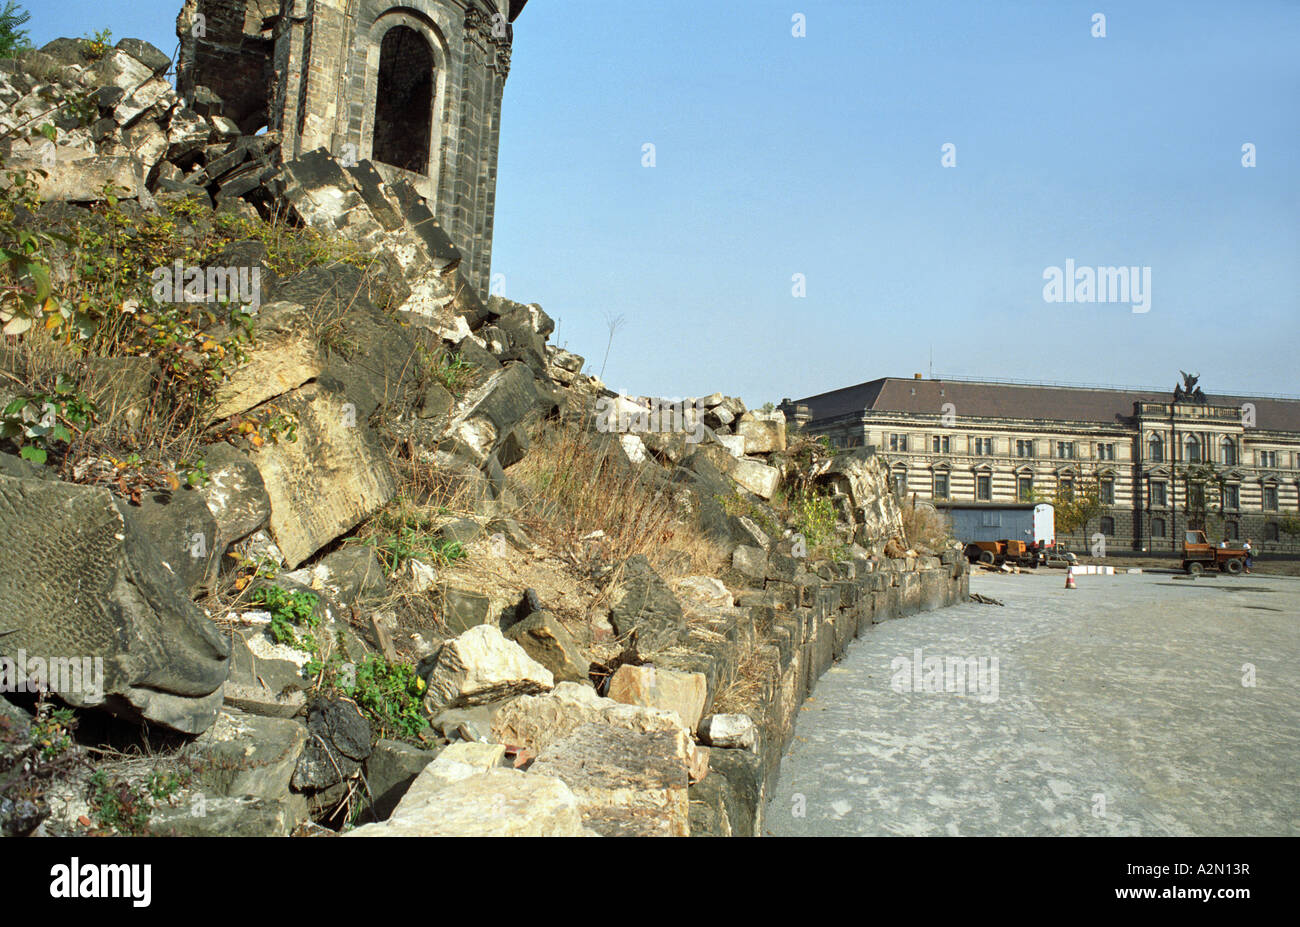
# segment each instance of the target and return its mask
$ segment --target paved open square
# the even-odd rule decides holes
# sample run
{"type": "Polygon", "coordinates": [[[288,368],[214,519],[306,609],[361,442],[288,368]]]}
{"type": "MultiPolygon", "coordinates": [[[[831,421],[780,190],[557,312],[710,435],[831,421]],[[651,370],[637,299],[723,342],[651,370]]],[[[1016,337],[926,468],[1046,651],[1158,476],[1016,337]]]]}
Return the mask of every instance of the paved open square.
{"type": "Polygon", "coordinates": [[[767,811],[765,831],[773,835],[1288,835],[1300,834],[1300,579],[1280,576],[1208,576],[1192,581],[1165,574],[1080,576],[1077,590],[1065,590],[1063,572],[1043,570],[1036,574],[972,576],[970,590],[1001,600],[1005,607],[973,603],[884,623],[852,645],[844,659],[826,674],[805,706],[767,811]]]}

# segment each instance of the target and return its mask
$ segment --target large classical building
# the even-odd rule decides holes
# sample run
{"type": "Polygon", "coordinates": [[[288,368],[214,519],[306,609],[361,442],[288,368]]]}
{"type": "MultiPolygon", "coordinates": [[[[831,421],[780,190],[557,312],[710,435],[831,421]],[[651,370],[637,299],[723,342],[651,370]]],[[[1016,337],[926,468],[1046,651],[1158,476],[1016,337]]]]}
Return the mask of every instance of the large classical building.
{"type": "Polygon", "coordinates": [[[1286,532],[1300,508],[1300,399],[1206,395],[1192,383],[1175,393],[966,380],[921,379],[884,378],[782,404],[783,411],[809,434],[826,436],[834,447],[872,447],[889,462],[896,490],[922,500],[981,503],[1013,502],[1036,498],[1053,499],[1064,485],[1099,482],[1105,512],[1088,526],[1089,535],[1101,530],[1117,548],[1159,552],[1179,549],[1185,527],[1201,527],[1239,539],[1249,538],[1262,551],[1300,551],[1300,538],[1286,532]]]}

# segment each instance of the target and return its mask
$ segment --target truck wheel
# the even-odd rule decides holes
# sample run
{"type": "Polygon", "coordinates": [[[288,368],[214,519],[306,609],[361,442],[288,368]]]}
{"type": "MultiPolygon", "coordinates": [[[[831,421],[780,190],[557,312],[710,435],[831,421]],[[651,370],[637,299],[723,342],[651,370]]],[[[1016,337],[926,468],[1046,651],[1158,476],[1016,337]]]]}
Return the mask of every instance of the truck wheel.
{"type": "Polygon", "coordinates": [[[1233,558],[1224,562],[1222,569],[1227,573],[1235,575],[1241,573],[1243,569],[1243,565],[1241,559],[1233,558]]]}
{"type": "Polygon", "coordinates": [[[1194,576],[1202,574],[1204,570],[1203,564],[1199,562],[1194,561],[1192,562],[1185,563],[1184,567],[1187,573],[1194,576]]]}
{"type": "Polygon", "coordinates": [[[979,554],[978,558],[979,562],[991,565],[995,563],[995,558],[992,552],[983,549],[979,554]]]}

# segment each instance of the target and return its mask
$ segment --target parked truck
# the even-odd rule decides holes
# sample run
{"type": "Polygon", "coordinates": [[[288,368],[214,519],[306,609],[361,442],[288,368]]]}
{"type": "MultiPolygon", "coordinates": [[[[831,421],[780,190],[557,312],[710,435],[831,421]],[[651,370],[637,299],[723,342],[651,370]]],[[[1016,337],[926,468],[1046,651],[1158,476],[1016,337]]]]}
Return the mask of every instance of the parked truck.
{"type": "Polygon", "coordinates": [[[1218,547],[1210,543],[1203,530],[1186,530],[1182,558],[1182,570],[1193,575],[1199,574],[1207,569],[1216,568],[1222,572],[1233,574],[1240,574],[1244,568],[1247,551],[1240,547],[1218,547]]]}

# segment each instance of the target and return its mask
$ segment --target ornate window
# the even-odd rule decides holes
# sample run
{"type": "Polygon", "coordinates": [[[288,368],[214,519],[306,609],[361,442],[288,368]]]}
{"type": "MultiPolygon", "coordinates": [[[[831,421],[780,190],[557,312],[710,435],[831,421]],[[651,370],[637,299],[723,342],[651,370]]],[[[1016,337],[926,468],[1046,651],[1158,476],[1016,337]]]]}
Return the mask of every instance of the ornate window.
{"type": "Polygon", "coordinates": [[[1162,462],[1164,457],[1163,448],[1163,440],[1159,434],[1152,434],[1148,441],[1148,459],[1153,462],[1162,462]]]}
{"type": "Polygon", "coordinates": [[[1235,466],[1238,462],[1237,445],[1230,437],[1226,437],[1221,441],[1222,463],[1227,466],[1235,466]]]}
{"type": "Polygon", "coordinates": [[[435,64],[433,50],[426,38],[415,29],[399,24],[388,30],[381,41],[373,136],[373,157],[377,160],[411,172],[428,174],[429,165],[435,79],[435,64]]]}

